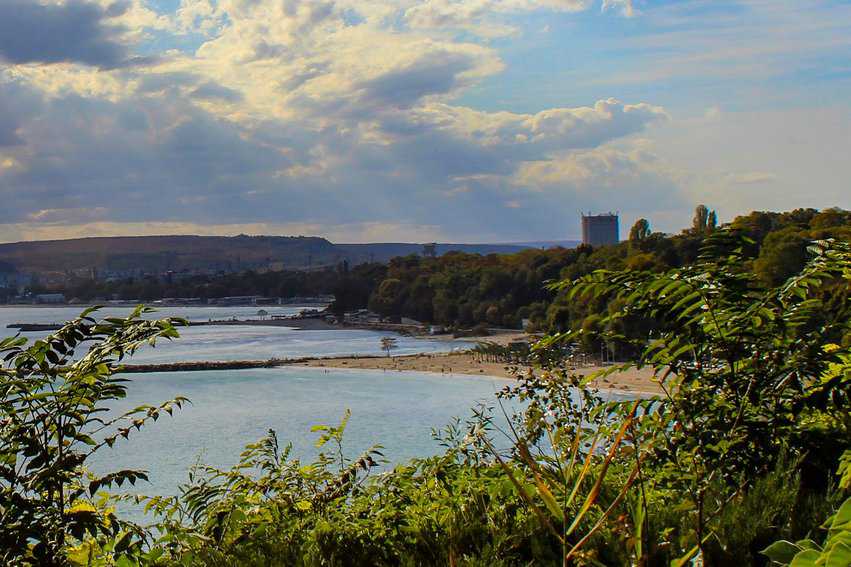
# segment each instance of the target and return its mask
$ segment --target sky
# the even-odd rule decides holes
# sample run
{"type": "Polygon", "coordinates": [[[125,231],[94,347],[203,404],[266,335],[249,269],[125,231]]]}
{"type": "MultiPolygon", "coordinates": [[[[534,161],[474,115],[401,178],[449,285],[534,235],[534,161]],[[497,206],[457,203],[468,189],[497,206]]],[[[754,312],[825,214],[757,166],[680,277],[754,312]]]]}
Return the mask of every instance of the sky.
{"type": "Polygon", "coordinates": [[[0,241],[145,234],[233,234],[318,235],[339,242],[495,242],[574,239],[580,236],[580,212],[619,212],[623,235],[637,218],[648,218],[656,231],[676,232],[688,225],[697,203],[717,210],[721,222],[750,211],[851,205],[851,0],[0,0],[0,241]]]}

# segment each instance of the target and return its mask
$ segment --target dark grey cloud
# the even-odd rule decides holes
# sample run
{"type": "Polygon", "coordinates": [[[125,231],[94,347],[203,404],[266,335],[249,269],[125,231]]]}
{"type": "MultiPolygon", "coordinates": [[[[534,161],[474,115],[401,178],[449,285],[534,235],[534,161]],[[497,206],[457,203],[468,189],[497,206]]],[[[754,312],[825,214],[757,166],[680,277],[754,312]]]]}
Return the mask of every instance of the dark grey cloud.
{"type": "MultiPolygon", "coordinates": [[[[14,98],[0,87],[0,105],[13,104],[21,97],[40,102],[41,108],[22,117],[16,127],[21,147],[12,147],[27,167],[0,172],[0,194],[4,199],[4,222],[58,222],[68,210],[68,223],[79,219],[78,211],[86,207],[99,208],[101,218],[112,221],[138,221],[210,219],[210,215],[244,220],[257,213],[247,196],[253,192],[281,189],[283,185],[274,174],[292,164],[279,148],[253,140],[251,134],[238,125],[211,115],[184,99],[140,96],[113,102],[70,95],[47,98],[34,89],[25,89],[14,98]]],[[[262,216],[266,209],[262,204],[256,207],[262,216]]]]}
{"type": "MultiPolygon", "coordinates": [[[[392,81],[371,85],[369,104],[359,100],[363,90],[352,96],[340,119],[317,121],[314,113],[286,121],[270,119],[242,124],[218,117],[195,104],[197,97],[231,97],[225,88],[190,73],[141,75],[137,92],[117,101],[62,94],[48,96],[24,84],[0,83],[0,108],[10,108],[15,118],[11,126],[0,125],[0,132],[13,133],[16,146],[1,149],[22,164],[0,172],[0,196],[4,201],[4,222],[57,225],[96,221],[121,222],[176,222],[206,224],[255,223],[314,223],[330,226],[370,223],[437,225],[448,234],[501,234],[515,238],[550,237],[564,233],[565,218],[584,208],[595,208],[615,198],[624,211],[631,201],[602,184],[598,186],[528,188],[512,184],[516,169],[528,160],[547,160],[550,149],[604,143],[654,122],[652,110],[639,108],[626,112],[615,102],[602,107],[538,117],[483,115],[472,122],[497,128],[481,136],[459,126],[465,119],[451,117],[452,108],[438,105],[423,113],[393,105],[448,88],[451,83],[422,81],[394,100],[388,86],[392,81]],[[544,136],[541,142],[515,142],[516,137],[544,136]],[[365,131],[375,132],[375,125],[385,134],[375,139],[363,135],[365,131]],[[387,110],[375,102],[383,98],[391,106],[387,110]]],[[[640,195],[640,185],[653,189],[661,202],[672,190],[665,180],[649,174],[623,176],[634,181],[624,191],[640,195]]],[[[465,65],[456,63],[432,74],[427,65],[408,68],[413,77],[456,76],[465,65]]],[[[613,168],[629,167],[609,160],[613,168]]]]}
{"type": "Polygon", "coordinates": [[[371,105],[402,108],[410,107],[426,96],[451,93],[459,84],[459,74],[471,70],[477,66],[479,62],[474,56],[465,53],[447,52],[437,53],[431,52],[403,68],[383,74],[376,78],[363,82],[360,86],[363,90],[362,101],[371,105]]]}
{"type": "Polygon", "coordinates": [[[190,94],[193,99],[208,100],[220,100],[233,103],[242,101],[244,97],[240,92],[218,84],[213,82],[206,82],[193,90],[190,94]]]}
{"type": "Polygon", "coordinates": [[[170,91],[179,87],[190,87],[196,85],[201,81],[201,77],[195,73],[185,72],[167,72],[163,73],[150,73],[142,75],[136,87],[136,92],[142,94],[170,91]]]}
{"type": "Polygon", "coordinates": [[[118,37],[119,29],[109,24],[109,19],[121,12],[121,3],[105,9],[98,5],[80,0],[70,0],[63,4],[43,4],[34,0],[1,0],[0,5],[0,59],[14,64],[75,62],[103,68],[112,68],[131,63],[126,49],[118,37]]]}
{"type": "Polygon", "coordinates": [[[327,73],[329,69],[329,65],[324,63],[312,63],[299,72],[296,72],[286,79],[281,81],[279,85],[281,91],[285,93],[293,91],[301,87],[313,79],[321,76],[327,73]]]}
{"type": "Polygon", "coordinates": [[[0,147],[18,145],[24,142],[17,133],[18,121],[14,115],[8,109],[1,97],[0,100],[0,147]]]}
{"type": "Polygon", "coordinates": [[[4,82],[0,79],[0,148],[20,145],[24,143],[23,138],[19,135],[18,131],[22,124],[41,108],[40,97],[32,96],[31,91],[23,88],[15,82],[4,82]]]}

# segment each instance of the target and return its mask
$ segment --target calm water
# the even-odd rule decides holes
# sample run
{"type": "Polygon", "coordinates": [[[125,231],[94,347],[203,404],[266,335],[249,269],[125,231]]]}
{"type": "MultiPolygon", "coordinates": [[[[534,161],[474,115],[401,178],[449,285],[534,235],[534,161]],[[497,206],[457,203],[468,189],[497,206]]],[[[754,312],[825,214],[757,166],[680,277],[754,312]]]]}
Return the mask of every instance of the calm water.
{"type": "MultiPolygon", "coordinates": [[[[427,340],[401,336],[387,332],[356,330],[308,331],[283,327],[219,326],[181,327],[181,339],[173,342],[163,341],[156,348],[141,350],[132,361],[155,363],[189,361],[263,360],[271,358],[294,358],[308,356],[328,356],[358,354],[381,354],[380,340],[383,336],[392,335],[396,337],[398,347],[393,353],[399,355],[423,352],[444,352],[459,348],[467,348],[469,343],[458,341],[427,340]]],[[[83,309],[78,307],[34,308],[9,307],[0,309],[0,332],[4,336],[13,335],[17,330],[5,328],[9,323],[59,323],[74,318],[83,309]]],[[[250,318],[256,315],[258,307],[178,307],[162,309],[149,317],[175,316],[197,321],[205,321],[211,319],[250,318]]],[[[263,308],[271,315],[292,315],[304,310],[304,306],[269,306],[263,308]]],[[[98,312],[98,317],[125,316],[131,311],[127,308],[108,308],[98,312]]],[[[45,336],[47,332],[24,334],[33,339],[45,336]]]]}
{"type": "MultiPolygon", "coordinates": [[[[245,444],[258,440],[270,428],[276,430],[282,443],[293,442],[294,456],[309,458],[317,454],[314,445],[317,435],[309,430],[315,424],[337,424],[347,408],[353,412],[346,434],[346,451],[354,456],[375,443],[381,444],[389,461],[396,462],[441,451],[430,435],[432,428],[445,426],[455,415],[466,419],[477,402],[494,400],[494,393],[506,384],[505,380],[474,376],[303,368],[272,369],[131,375],[128,397],[112,409],[119,412],[146,403],[155,404],[182,394],[194,402],[171,418],[164,417],[102,454],[89,465],[97,472],[128,468],[149,470],[152,483],[139,485],[138,492],[149,494],[171,494],[186,477],[189,467],[198,460],[223,468],[234,464],[245,444]]],[[[390,333],[352,330],[304,331],[277,327],[207,326],[181,329],[182,339],[153,348],[142,349],[132,361],[222,360],[380,353],[380,338],[390,333]]],[[[0,327],[16,322],[58,323],[78,315],[81,308],[0,308],[0,327]]],[[[254,316],[258,308],[164,308],[157,316],[179,316],[195,320],[254,316]]],[[[444,351],[466,347],[469,343],[399,337],[397,354],[444,351]]],[[[298,313],[300,307],[265,307],[270,314],[298,313]]],[[[129,309],[104,309],[99,316],[125,315],[129,309]]],[[[48,333],[26,333],[33,339],[48,333]]]]}
{"type": "Polygon", "coordinates": [[[259,439],[270,428],[275,429],[283,446],[292,441],[294,456],[309,458],[316,454],[314,443],[318,434],[309,432],[312,425],[337,424],[347,408],[353,413],[346,431],[346,450],[349,455],[358,454],[373,444],[383,444],[386,457],[394,463],[414,457],[435,454],[441,449],[431,436],[431,428],[448,424],[454,416],[467,417],[476,402],[493,400],[495,392],[506,384],[505,380],[484,377],[350,370],[328,370],[309,368],[273,369],[133,375],[128,397],[115,407],[116,411],[129,409],[144,403],[157,403],[182,394],[193,401],[172,418],[164,417],[124,441],[120,440],[112,451],[105,451],[92,464],[92,470],[103,472],[120,468],[139,468],[151,471],[151,484],[143,484],[138,491],[150,494],[173,493],[176,486],[186,480],[187,469],[197,460],[222,467],[233,465],[245,444],[259,439]]]}

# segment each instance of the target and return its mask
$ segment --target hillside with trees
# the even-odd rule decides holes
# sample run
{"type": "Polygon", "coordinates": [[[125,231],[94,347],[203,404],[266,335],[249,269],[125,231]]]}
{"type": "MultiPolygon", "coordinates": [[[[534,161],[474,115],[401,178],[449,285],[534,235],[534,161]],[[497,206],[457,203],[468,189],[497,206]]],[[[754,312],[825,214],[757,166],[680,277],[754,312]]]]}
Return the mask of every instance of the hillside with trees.
{"type": "MultiPolygon", "coordinates": [[[[292,236],[211,236],[176,235],[170,236],[98,237],[61,240],[0,243],[0,273],[15,272],[45,277],[51,276],[58,281],[118,279],[146,274],[157,275],[169,272],[197,274],[238,273],[250,270],[305,270],[333,266],[345,261],[352,265],[375,262],[386,262],[392,257],[422,252],[422,244],[396,243],[337,244],[320,237],[292,236]]],[[[437,243],[434,251],[438,256],[453,250],[471,253],[514,253],[530,245],[437,243]]]]}
{"type": "MultiPolygon", "coordinates": [[[[507,384],[494,400],[433,434],[443,447],[438,454],[388,467],[380,445],[352,455],[345,445],[348,411],[338,425],[314,425],[318,455],[312,460],[296,458],[274,430],[245,448],[232,468],[196,465],[176,495],[146,497],[115,493],[156,476],[157,470],[89,471],[85,464],[187,404],[183,397],[131,409],[122,414],[103,413],[134,386],[119,373],[125,357],[146,344],[178,337],[179,320],[145,321],[141,307],[128,318],[96,320],[97,312],[87,311],[55,333],[30,345],[20,336],[0,341],[0,557],[4,564],[59,566],[271,565],[388,567],[401,565],[728,566],[844,567],[851,564],[851,349],[835,340],[851,332],[851,249],[846,239],[810,242],[803,265],[777,285],[767,283],[776,273],[748,268],[775,256],[733,227],[709,230],[691,263],[664,270],[605,269],[555,283],[553,290],[574,301],[619,307],[601,315],[599,330],[577,326],[548,336],[536,346],[532,371],[507,384]],[[559,346],[588,334],[606,339],[628,318],[655,320],[655,334],[636,335],[634,361],[605,370],[606,374],[634,367],[652,367],[665,394],[646,399],[608,398],[586,387],[594,377],[575,373],[559,346]],[[127,501],[145,505],[147,526],[129,521],[119,512],[127,501]]],[[[784,230],[797,213],[775,216],[750,215],[742,223],[777,220],[784,230]]],[[[800,231],[820,231],[821,215],[805,215],[800,231]]]]}
{"type": "MultiPolygon", "coordinates": [[[[575,325],[595,329],[608,310],[619,307],[594,301],[576,302],[546,286],[550,282],[581,277],[600,269],[644,270],[656,273],[695,262],[705,239],[718,230],[715,212],[702,205],[697,208],[690,227],[673,236],[653,231],[647,219],[639,219],[629,231],[629,239],[614,246],[536,249],[532,248],[509,254],[475,254],[449,250],[434,258],[413,254],[394,257],[386,263],[376,262],[353,265],[346,261],[315,270],[244,270],[237,273],[165,277],[140,276],[100,282],[77,278],[64,288],[66,297],[91,302],[113,299],[147,301],[172,297],[209,299],[237,295],[284,297],[335,295],[334,311],[343,312],[367,307],[392,321],[406,318],[460,329],[479,325],[517,329],[527,319],[532,329],[560,331],[575,325]]],[[[741,269],[752,273],[767,285],[776,285],[803,266],[809,241],[828,238],[851,240],[851,212],[840,209],[799,209],[787,212],[754,212],[737,218],[725,228],[745,239],[741,269]]]]}
{"type": "MultiPolygon", "coordinates": [[[[575,325],[594,326],[608,308],[616,309],[617,305],[573,301],[547,287],[548,282],[581,277],[600,269],[660,272],[695,263],[704,240],[718,229],[715,212],[702,205],[697,208],[691,227],[676,235],[653,233],[647,219],[639,219],[631,229],[628,240],[613,246],[591,247],[582,245],[572,249],[526,250],[516,254],[486,256],[452,253],[434,259],[411,255],[390,260],[385,277],[369,293],[368,308],[392,320],[404,317],[452,326],[467,327],[479,324],[519,329],[522,319],[529,319],[533,327],[540,330],[562,330],[575,325]]],[[[746,239],[740,269],[750,272],[767,285],[776,285],[801,269],[806,259],[806,247],[810,241],[829,238],[851,241],[851,212],[839,209],[800,209],[784,213],[756,212],[736,218],[728,227],[731,232],[746,239]]]]}

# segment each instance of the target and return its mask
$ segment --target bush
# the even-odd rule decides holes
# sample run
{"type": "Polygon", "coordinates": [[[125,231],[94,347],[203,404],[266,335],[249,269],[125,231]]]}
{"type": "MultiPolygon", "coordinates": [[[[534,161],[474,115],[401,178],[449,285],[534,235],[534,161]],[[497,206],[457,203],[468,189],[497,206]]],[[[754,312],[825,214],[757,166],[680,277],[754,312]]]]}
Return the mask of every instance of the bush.
{"type": "Polygon", "coordinates": [[[0,376],[0,540],[4,565],[64,565],[69,558],[87,557],[96,549],[115,559],[139,550],[145,535],[141,529],[116,517],[110,506],[110,498],[102,489],[147,479],[146,471],[120,470],[96,477],[85,470],[86,460],[98,451],[105,450],[164,413],[169,414],[186,400],[180,397],[157,406],[142,406],[118,416],[105,416],[109,402],[125,396],[127,380],[115,374],[119,362],[143,344],[178,337],[173,320],[145,321],[139,317],[150,310],[138,308],[128,318],[97,321],[91,317],[96,309],[90,309],[55,333],[26,347],[26,338],[14,337],[0,341],[0,353],[5,357],[0,376]]]}

